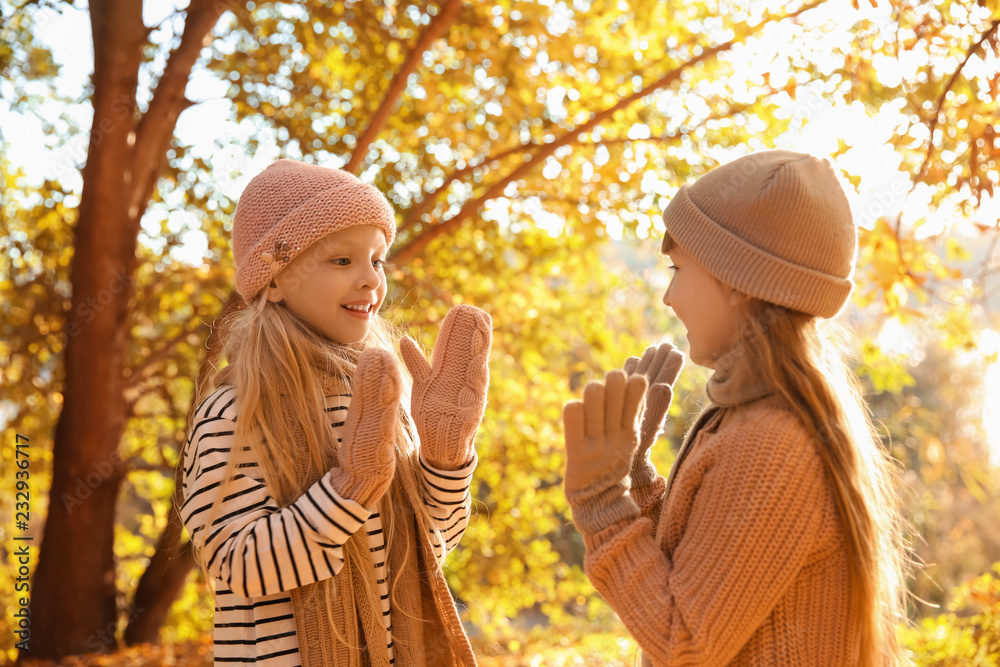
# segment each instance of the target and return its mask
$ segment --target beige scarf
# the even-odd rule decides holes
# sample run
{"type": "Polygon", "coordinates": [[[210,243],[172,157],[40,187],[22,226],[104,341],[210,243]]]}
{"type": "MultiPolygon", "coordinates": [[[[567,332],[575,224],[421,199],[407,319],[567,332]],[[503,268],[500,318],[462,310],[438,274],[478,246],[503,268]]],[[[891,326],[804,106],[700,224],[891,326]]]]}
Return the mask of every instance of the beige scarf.
{"type": "Polygon", "coordinates": [[[715,372],[708,381],[706,391],[713,405],[725,408],[732,407],[770,395],[773,391],[769,388],[766,377],[747,353],[739,353],[743,348],[738,346],[736,351],[724,355],[716,361],[715,372]]]}
{"type": "MultiPolygon", "coordinates": [[[[708,381],[706,388],[710,401],[699,414],[694,423],[685,435],[667,480],[666,491],[663,502],[665,508],[667,497],[681,463],[702,431],[712,432],[719,427],[728,409],[768,396],[774,393],[769,387],[765,376],[749,358],[747,354],[728,353],[716,361],[715,371],[708,381]]],[[[658,542],[665,525],[666,512],[662,512],[656,533],[658,542]]]]}
{"type": "MultiPolygon", "coordinates": [[[[386,532],[386,565],[392,612],[392,636],[395,664],[400,667],[472,667],[476,662],[456,609],[455,604],[433,552],[425,516],[415,511],[400,479],[401,474],[413,475],[419,465],[414,454],[408,466],[398,461],[396,475],[389,493],[380,501],[378,509],[386,532]]],[[[358,543],[356,552],[344,546],[344,564],[337,576],[290,590],[303,667],[388,667],[387,637],[365,532],[362,528],[349,539],[358,543]],[[351,551],[362,554],[360,558],[350,556],[351,551]]],[[[338,463],[335,449],[325,453],[321,469],[312,461],[301,424],[292,424],[290,411],[286,411],[287,424],[296,435],[289,447],[289,454],[297,463],[301,489],[282,480],[269,485],[280,506],[287,506],[338,463]]],[[[351,393],[344,381],[317,369],[326,395],[351,393]]],[[[223,369],[216,384],[224,383],[227,375],[223,369]]],[[[421,488],[416,479],[411,488],[421,488]]]]}

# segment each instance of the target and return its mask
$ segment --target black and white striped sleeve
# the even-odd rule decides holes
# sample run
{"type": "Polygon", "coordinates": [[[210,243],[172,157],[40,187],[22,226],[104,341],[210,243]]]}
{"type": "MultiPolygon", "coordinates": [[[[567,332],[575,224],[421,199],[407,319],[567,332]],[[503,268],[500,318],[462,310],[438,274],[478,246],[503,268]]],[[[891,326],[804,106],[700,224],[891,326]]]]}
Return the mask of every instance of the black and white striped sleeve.
{"type": "Polygon", "coordinates": [[[471,497],[469,490],[474,470],[478,462],[478,457],[474,452],[472,462],[457,470],[443,470],[431,466],[421,454],[419,461],[424,502],[433,520],[434,528],[440,532],[444,540],[444,549],[436,537],[431,536],[437,558],[443,558],[458,544],[468,524],[471,507],[471,497]]]}
{"type": "Polygon", "coordinates": [[[224,395],[211,404],[212,395],[200,408],[185,452],[181,516],[194,544],[199,548],[199,557],[210,573],[239,596],[250,598],[285,591],[334,576],[343,566],[343,545],[364,523],[371,512],[352,500],[341,498],[334,489],[328,473],[288,506],[279,509],[276,500],[270,495],[255,463],[242,464],[225,491],[222,486],[234,440],[235,401],[228,403],[224,395]],[[218,510],[211,509],[218,500],[222,502],[218,510]]]}

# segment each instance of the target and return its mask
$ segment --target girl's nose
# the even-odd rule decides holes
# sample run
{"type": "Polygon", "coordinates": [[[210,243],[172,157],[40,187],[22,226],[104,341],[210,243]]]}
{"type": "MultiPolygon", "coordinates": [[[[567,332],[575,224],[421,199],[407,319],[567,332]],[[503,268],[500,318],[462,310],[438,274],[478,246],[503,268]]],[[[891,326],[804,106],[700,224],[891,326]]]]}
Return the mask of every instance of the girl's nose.
{"type": "Polygon", "coordinates": [[[668,307],[670,307],[670,298],[669,300],[670,292],[670,288],[669,284],[666,290],[665,289],[664,295],[662,300],[664,304],[668,307]]]}
{"type": "Polygon", "coordinates": [[[358,289],[374,289],[380,286],[380,276],[376,269],[369,264],[366,270],[363,271],[358,280],[358,289]]]}

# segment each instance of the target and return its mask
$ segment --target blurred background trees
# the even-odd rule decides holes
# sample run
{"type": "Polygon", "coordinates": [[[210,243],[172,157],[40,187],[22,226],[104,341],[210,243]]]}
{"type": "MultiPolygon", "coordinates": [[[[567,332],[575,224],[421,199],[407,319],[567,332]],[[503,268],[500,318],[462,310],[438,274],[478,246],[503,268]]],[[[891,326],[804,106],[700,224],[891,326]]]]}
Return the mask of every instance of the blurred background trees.
{"type": "MultiPolygon", "coordinates": [[[[971,647],[958,621],[989,595],[959,593],[950,618],[927,604],[948,604],[949,592],[999,562],[1000,431],[987,431],[1000,394],[996,308],[997,164],[998,7],[988,2],[890,0],[853,6],[832,0],[801,3],[540,1],[478,2],[149,2],[2,1],[0,163],[3,179],[2,361],[4,494],[12,498],[14,434],[32,438],[32,534],[43,543],[33,585],[33,657],[113,650],[121,642],[193,640],[210,631],[211,600],[171,509],[176,464],[195,379],[212,355],[211,323],[232,299],[234,269],[228,243],[232,211],[244,183],[280,155],[348,168],[386,192],[398,212],[399,237],[391,255],[389,317],[429,346],[448,307],[467,301],[491,311],[495,325],[490,402],[478,442],[481,462],[473,488],[478,514],[448,566],[448,578],[486,652],[526,647],[531,627],[620,629],[581,571],[583,548],[562,495],[561,406],[584,382],[666,336],[683,344],[684,331],[659,302],[665,278],[657,254],[661,211],[679,185],[747,151],[786,146],[828,154],[842,171],[860,227],[858,288],[843,321],[888,447],[904,469],[915,553],[924,564],[913,581],[913,617],[929,619],[908,637],[916,648],[944,624],[971,647]],[[75,88],[54,53],[60,30],[89,28],[97,39],[90,79],[75,88]],[[847,130],[864,120],[882,127],[884,145],[847,130]],[[30,140],[48,157],[33,169],[23,156],[30,140]],[[38,137],[20,133],[17,116],[38,119],[38,137]],[[872,162],[891,166],[873,176],[872,162]]],[[[707,371],[690,365],[683,375],[657,460],[663,471],[700,404],[707,371]]],[[[0,571],[0,636],[12,637],[10,568],[0,571]]],[[[9,563],[13,518],[7,505],[0,509],[1,553],[9,563]]]]}

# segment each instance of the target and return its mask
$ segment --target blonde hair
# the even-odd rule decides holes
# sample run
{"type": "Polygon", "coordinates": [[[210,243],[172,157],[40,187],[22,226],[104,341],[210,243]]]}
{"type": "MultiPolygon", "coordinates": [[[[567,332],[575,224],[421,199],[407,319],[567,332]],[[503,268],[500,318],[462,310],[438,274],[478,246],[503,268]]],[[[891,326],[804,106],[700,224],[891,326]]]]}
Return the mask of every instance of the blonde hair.
{"type": "MultiPolygon", "coordinates": [[[[337,445],[325,411],[325,391],[316,370],[343,388],[339,393],[349,393],[360,352],[371,347],[393,350],[398,339],[389,323],[376,314],[367,337],[362,343],[347,345],[330,342],[284,306],[267,300],[265,290],[241,310],[220,316],[221,351],[216,354],[229,362],[224,371],[211,359],[214,369],[198,381],[187,430],[192,428],[197,406],[223,383],[234,387],[238,412],[233,443],[247,443],[244,447],[233,446],[222,488],[206,522],[212,525],[242,462],[257,461],[270,493],[282,507],[297,499],[315,479],[306,479],[308,469],[323,471],[337,465],[337,445]],[[311,466],[288,456],[288,443],[304,434],[311,466]]],[[[404,389],[396,427],[396,469],[390,491],[379,501],[378,510],[382,520],[386,549],[391,550],[395,531],[409,529],[406,517],[416,513],[419,530],[431,530],[433,543],[446,544],[428,512],[420,490],[415,430],[403,405],[407,404],[412,380],[401,363],[404,389]]],[[[344,544],[345,562],[363,563],[371,558],[364,531],[359,531],[344,544]]],[[[361,567],[372,609],[381,608],[373,568],[361,567]]],[[[394,603],[401,572],[394,572],[391,593],[394,603]]],[[[410,562],[409,540],[404,540],[408,548],[402,562],[410,562]]],[[[198,559],[208,582],[213,580],[198,559]]],[[[194,544],[197,551],[205,544],[194,544]]]]}
{"type": "MultiPolygon", "coordinates": [[[[816,443],[831,482],[847,545],[852,604],[860,638],[859,666],[872,667],[898,664],[903,658],[895,636],[895,624],[905,617],[905,592],[904,577],[908,561],[902,533],[896,467],[882,447],[863,398],[862,384],[844,361],[849,352],[840,344],[837,326],[833,322],[750,297],[743,305],[743,323],[737,343],[754,361],[772,389],[786,400],[816,443]]],[[[673,248],[673,240],[666,237],[661,248],[665,253],[673,248]]]]}

